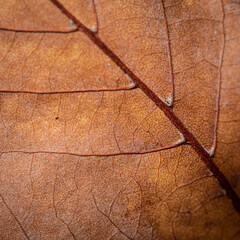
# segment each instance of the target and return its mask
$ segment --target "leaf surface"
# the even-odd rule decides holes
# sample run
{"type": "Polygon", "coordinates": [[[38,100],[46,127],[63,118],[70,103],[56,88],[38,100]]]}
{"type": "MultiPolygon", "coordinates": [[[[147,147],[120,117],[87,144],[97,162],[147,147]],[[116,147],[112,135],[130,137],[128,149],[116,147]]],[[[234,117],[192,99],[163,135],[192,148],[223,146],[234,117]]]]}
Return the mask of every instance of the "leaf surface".
{"type": "Polygon", "coordinates": [[[173,121],[141,87],[116,61],[116,56],[160,99],[171,116],[176,116],[207,152],[207,158],[217,165],[217,170],[225,176],[232,190],[239,195],[240,191],[239,138],[239,35],[238,24],[240,5],[231,1],[194,1],[190,0],[176,1],[60,1],[64,8],[75,17],[71,19],[54,1],[2,1],[3,8],[0,18],[1,63],[0,70],[0,114],[0,150],[1,154],[0,175],[0,239],[201,239],[238,239],[240,232],[239,224],[240,216],[234,199],[229,195],[229,188],[224,189],[221,179],[204,164],[200,151],[173,121]],[[78,26],[75,18],[85,25],[90,31],[90,37],[78,26]],[[100,43],[98,36],[114,54],[108,55],[100,43]]]}

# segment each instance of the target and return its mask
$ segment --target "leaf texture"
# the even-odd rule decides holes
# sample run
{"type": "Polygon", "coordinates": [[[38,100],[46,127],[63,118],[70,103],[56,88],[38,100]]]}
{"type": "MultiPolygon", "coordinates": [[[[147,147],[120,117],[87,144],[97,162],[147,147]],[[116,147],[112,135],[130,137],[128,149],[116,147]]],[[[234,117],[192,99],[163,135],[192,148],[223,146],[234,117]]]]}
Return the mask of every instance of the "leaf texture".
{"type": "Polygon", "coordinates": [[[1,2],[0,19],[1,62],[0,69],[0,153],[0,233],[1,239],[147,239],[240,239],[240,215],[236,200],[229,192],[240,194],[239,135],[239,40],[240,4],[229,0],[207,1],[179,0],[152,1],[104,1],[100,0],[68,1],[53,1],[18,1],[1,2]],[[217,166],[217,170],[212,173],[204,163],[199,147],[190,140],[166,113],[179,119],[204,150],[211,162],[217,166]],[[160,99],[163,109],[141,88],[141,81],[160,99]],[[130,75],[121,67],[117,57],[130,69],[130,75]],[[87,27],[86,31],[78,25],[78,21],[87,27]],[[230,186],[222,184],[222,175],[230,186]],[[140,84],[134,80],[134,76],[141,80],[140,84]]]}

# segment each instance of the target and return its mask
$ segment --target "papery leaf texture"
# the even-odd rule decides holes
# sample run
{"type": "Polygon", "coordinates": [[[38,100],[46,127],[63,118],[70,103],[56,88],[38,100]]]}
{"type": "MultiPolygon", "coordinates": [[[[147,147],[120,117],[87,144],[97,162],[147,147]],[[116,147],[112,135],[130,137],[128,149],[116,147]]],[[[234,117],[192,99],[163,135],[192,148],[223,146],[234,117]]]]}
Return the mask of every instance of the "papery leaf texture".
{"type": "Polygon", "coordinates": [[[240,145],[240,96],[239,91],[240,65],[240,2],[234,0],[42,0],[0,0],[0,216],[0,240],[23,239],[46,239],[117,240],[218,239],[240,239],[240,145]]]}

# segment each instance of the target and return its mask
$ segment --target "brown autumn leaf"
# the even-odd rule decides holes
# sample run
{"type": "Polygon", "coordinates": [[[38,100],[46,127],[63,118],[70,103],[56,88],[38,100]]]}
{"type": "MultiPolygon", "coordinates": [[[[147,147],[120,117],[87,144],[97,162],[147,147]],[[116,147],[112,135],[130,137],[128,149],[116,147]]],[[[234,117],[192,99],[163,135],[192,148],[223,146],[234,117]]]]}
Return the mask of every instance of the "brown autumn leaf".
{"type": "Polygon", "coordinates": [[[240,239],[239,199],[232,198],[231,190],[240,195],[239,130],[239,41],[240,5],[237,1],[225,0],[108,1],[96,0],[62,0],[59,6],[57,1],[31,0],[1,1],[0,18],[0,54],[1,58],[0,75],[0,128],[0,150],[1,154],[0,175],[0,239],[7,239],[169,239],[240,239]],[[216,164],[220,170],[211,172],[203,163],[204,158],[216,164]],[[196,138],[200,147],[190,139],[188,134],[181,134],[185,126],[196,138]],[[222,172],[231,186],[227,186],[217,171],[222,172]],[[152,100],[148,92],[157,94],[159,100],[152,100]],[[174,116],[174,112],[183,123],[183,128],[174,116]],[[161,100],[166,104],[162,109],[161,100]],[[150,90],[143,86],[142,81],[150,90]],[[100,39],[107,45],[102,45],[100,39]]]}

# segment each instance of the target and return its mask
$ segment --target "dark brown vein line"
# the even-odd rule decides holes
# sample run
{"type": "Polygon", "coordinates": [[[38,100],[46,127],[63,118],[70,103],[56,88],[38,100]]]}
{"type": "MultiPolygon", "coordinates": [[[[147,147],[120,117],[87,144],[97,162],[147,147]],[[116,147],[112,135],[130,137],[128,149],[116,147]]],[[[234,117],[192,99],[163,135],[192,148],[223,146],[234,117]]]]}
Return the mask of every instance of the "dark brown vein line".
{"type": "Polygon", "coordinates": [[[61,34],[66,34],[75,32],[79,31],[78,27],[73,29],[67,30],[44,30],[43,28],[43,30],[23,29],[18,29],[6,28],[0,27],[0,31],[14,32],[19,33],[44,33],[61,34]]]}
{"type": "Polygon", "coordinates": [[[2,154],[16,153],[33,154],[52,154],[67,155],[83,157],[107,157],[112,156],[131,155],[135,155],[152,153],[157,152],[168,149],[171,149],[180,146],[184,144],[184,142],[178,142],[180,143],[170,145],[163,147],[147,150],[140,151],[124,152],[120,152],[105,154],[107,153],[99,154],[95,153],[89,154],[82,154],[71,152],[50,151],[31,151],[17,150],[1,151],[0,154],[0,158],[2,154]]]}
{"type": "Polygon", "coordinates": [[[171,46],[169,34],[168,23],[165,8],[163,0],[160,1],[162,12],[164,20],[164,24],[166,35],[167,41],[167,45],[168,59],[169,63],[170,79],[171,83],[170,87],[171,97],[171,101],[169,105],[169,107],[172,107],[174,103],[174,79],[173,68],[172,59],[171,46]]]}
{"type": "MultiPolygon", "coordinates": [[[[76,240],[76,238],[74,234],[71,230],[69,226],[63,219],[58,216],[57,209],[55,202],[55,196],[54,198],[55,192],[55,188],[57,176],[57,172],[55,175],[53,188],[52,197],[52,201],[53,207],[55,214],[56,218],[62,222],[66,227],[74,240],[76,240]]],[[[58,169],[57,170],[58,172],[58,169]]]]}
{"type": "Polygon", "coordinates": [[[13,217],[20,228],[24,235],[27,239],[30,239],[27,234],[23,227],[22,226],[21,222],[20,222],[11,209],[6,202],[2,195],[0,195],[0,197],[2,200],[2,201],[10,213],[13,217]]]}
{"type": "Polygon", "coordinates": [[[54,91],[40,91],[22,90],[1,90],[0,88],[0,93],[20,93],[37,94],[62,94],[73,93],[90,92],[97,92],[114,91],[122,91],[131,90],[137,88],[137,86],[132,84],[130,86],[115,88],[108,88],[90,89],[84,89],[72,90],[54,91]]]}
{"type": "Polygon", "coordinates": [[[108,56],[109,56],[116,65],[131,78],[144,93],[160,108],[174,125],[184,136],[190,143],[199,156],[205,164],[210,170],[216,178],[221,186],[226,192],[226,195],[230,198],[235,209],[240,215],[240,199],[225,176],[215,164],[209,154],[202,146],[197,140],[194,136],[184,125],[178,118],[170,107],[167,106],[153,91],[132,72],[121,60],[113,51],[109,49],[105,43],[93,32],[84,25],[74,16],[60,3],[56,0],[50,0],[53,4],[61,10],[63,14],[64,14],[76,24],[82,32],[86,34],[86,36],[108,56]]]}
{"type": "Polygon", "coordinates": [[[113,221],[114,220],[110,220],[112,219],[98,207],[96,199],[94,195],[92,193],[94,203],[96,207],[96,208],[102,215],[108,219],[111,223],[120,233],[126,237],[131,240],[132,240],[134,239],[129,236],[118,227],[113,221]]]}

